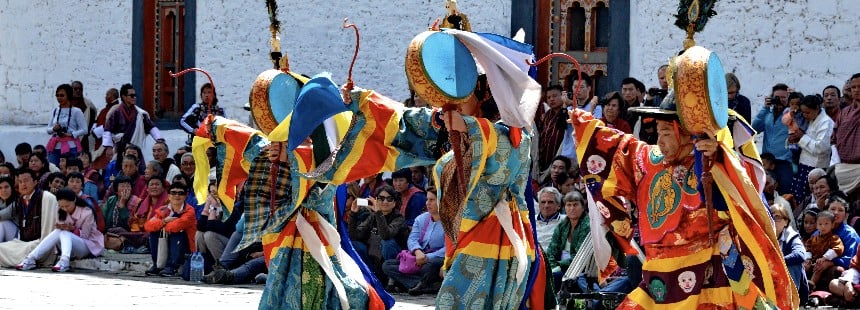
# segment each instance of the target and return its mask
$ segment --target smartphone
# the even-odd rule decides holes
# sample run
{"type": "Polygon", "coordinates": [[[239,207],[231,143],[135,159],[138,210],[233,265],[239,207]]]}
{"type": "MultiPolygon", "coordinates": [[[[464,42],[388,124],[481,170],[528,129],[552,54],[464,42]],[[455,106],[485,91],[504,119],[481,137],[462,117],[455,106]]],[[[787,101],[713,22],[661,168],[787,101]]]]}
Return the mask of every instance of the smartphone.
{"type": "Polygon", "coordinates": [[[358,206],[366,207],[369,205],[368,200],[369,199],[362,198],[358,198],[357,197],[356,202],[358,206]]]}

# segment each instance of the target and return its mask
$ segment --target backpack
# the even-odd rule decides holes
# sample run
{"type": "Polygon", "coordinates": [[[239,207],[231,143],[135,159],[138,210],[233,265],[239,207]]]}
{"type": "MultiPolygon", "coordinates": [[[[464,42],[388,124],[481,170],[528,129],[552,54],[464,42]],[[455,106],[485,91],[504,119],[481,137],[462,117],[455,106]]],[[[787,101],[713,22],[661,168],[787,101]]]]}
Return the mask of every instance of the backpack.
{"type": "Polygon", "coordinates": [[[106,233],[106,223],[104,215],[95,198],[85,195],[81,195],[81,197],[87,204],[91,209],[93,213],[99,232],[106,233]]]}

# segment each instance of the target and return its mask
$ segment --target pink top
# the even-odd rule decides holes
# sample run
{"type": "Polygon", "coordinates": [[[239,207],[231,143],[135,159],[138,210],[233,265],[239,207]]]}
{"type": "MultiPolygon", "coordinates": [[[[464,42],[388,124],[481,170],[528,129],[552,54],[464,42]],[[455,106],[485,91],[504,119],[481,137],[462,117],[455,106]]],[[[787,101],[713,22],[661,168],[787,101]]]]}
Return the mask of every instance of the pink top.
{"type": "Polygon", "coordinates": [[[104,250],[104,236],[98,229],[92,210],[87,207],[78,206],[73,213],[68,215],[64,223],[71,223],[75,228],[74,233],[82,239],[93,256],[100,256],[104,250]]]}

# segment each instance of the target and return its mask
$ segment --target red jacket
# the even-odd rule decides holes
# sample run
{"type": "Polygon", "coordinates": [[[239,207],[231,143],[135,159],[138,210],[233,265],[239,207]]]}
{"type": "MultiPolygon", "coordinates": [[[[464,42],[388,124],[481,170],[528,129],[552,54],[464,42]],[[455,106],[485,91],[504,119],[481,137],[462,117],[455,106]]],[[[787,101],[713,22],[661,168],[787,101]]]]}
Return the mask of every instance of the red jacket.
{"type": "Polygon", "coordinates": [[[196,218],[194,209],[186,203],[178,215],[178,219],[164,225],[162,221],[173,213],[169,205],[162,206],[155,211],[153,216],[145,223],[144,228],[146,232],[154,233],[164,229],[165,232],[170,233],[185,232],[188,238],[190,251],[195,253],[196,249],[195,236],[197,230],[196,227],[196,218]]]}

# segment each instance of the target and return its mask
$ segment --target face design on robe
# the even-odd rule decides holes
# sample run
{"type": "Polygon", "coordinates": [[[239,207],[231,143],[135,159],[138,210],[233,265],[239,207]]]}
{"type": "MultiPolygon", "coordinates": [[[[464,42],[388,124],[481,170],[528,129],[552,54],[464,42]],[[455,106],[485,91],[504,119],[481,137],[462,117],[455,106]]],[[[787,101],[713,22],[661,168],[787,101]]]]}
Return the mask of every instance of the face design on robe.
{"type": "Polygon", "coordinates": [[[695,275],[692,271],[686,271],[681,273],[678,277],[678,284],[685,293],[689,293],[693,290],[695,286],[697,281],[695,275]]]}
{"type": "Polygon", "coordinates": [[[597,155],[593,155],[589,157],[587,161],[587,165],[589,173],[594,174],[598,174],[604,170],[606,166],[606,160],[601,157],[597,155]]]}
{"type": "Polygon", "coordinates": [[[667,292],[665,284],[660,278],[654,277],[650,282],[650,290],[651,294],[657,302],[661,302],[665,301],[666,293],[667,292]]]}

